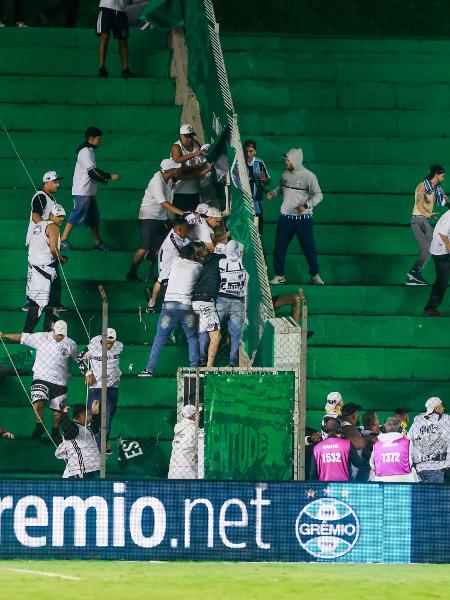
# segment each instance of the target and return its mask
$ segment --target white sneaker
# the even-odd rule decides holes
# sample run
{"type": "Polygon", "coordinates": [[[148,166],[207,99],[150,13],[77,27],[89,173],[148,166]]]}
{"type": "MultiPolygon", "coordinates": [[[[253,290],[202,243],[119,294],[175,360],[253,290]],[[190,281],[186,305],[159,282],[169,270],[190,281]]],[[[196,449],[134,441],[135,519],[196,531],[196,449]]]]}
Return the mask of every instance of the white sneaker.
{"type": "Polygon", "coordinates": [[[319,274],[316,275],[310,279],[310,283],[313,285],[325,285],[319,274]]]}
{"type": "Polygon", "coordinates": [[[2,22],[0,20],[0,28],[3,28],[7,26],[2,22]]]}
{"type": "Polygon", "coordinates": [[[271,284],[286,284],[286,279],[284,275],[282,276],[276,275],[268,282],[271,284]]]}

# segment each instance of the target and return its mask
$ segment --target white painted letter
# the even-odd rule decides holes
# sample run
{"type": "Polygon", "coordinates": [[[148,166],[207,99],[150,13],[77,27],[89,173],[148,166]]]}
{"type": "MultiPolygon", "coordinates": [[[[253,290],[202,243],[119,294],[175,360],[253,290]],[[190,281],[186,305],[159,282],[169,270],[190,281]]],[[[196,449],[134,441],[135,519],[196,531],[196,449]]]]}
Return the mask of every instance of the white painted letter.
{"type": "Polygon", "coordinates": [[[74,512],[74,546],[86,547],[86,529],[87,509],[94,508],[96,512],[96,546],[104,547],[108,545],[108,506],[106,501],[103,497],[97,496],[90,496],[84,500],[80,497],[76,496],[65,497],[53,497],[53,532],[52,545],[57,547],[64,546],[64,541],[65,509],[72,508],[74,512]]]}
{"type": "Polygon", "coordinates": [[[35,496],[27,496],[20,499],[15,507],[14,516],[14,529],[17,540],[24,546],[33,547],[40,547],[45,546],[47,541],[46,536],[38,536],[34,537],[29,535],[26,531],[27,527],[44,527],[48,526],[48,511],[46,503],[41,497],[35,496]],[[26,517],[27,511],[30,506],[36,507],[36,516],[32,517],[26,517]]]}
{"type": "Polygon", "coordinates": [[[212,504],[208,499],[199,498],[191,502],[190,498],[185,500],[185,539],[184,544],[186,549],[190,547],[191,518],[191,512],[194,507],[199,504],[202,504],[206,506],[208,511],[208,540],[207,547],[212,548],[214,544],[214,510],[212,504]]]}
{"type": "MultiPolygon", "coordinates": [[[[123,547],[125,544],[125,498],[122,496],[115,496],[113,500],[113,546],[118,547],[123,547]]],[[[126,488],[124,483],[115,482],[113,486],[114,493],[125,493],[126,488]]]]}
{"type": "Polygon", "coordinates": [[[7,496],[2,499],[0,497],[0,544],[1,542],[1,518],[3,511],[8,509],[12,509],[13,505],[13,497],[11,496],[7,496]]]}
{"type": "Polygon", "coordinates": [[[131,536],[135,544],[144,548],[151,548],[160,544],[164,538],[166,529],[166,513],[165,508],[161,501],[154,497],[141,497],[135,501],[131,507],[130,514],[130,530],[131,536]],[[149,537],[144,536],[142,529],[142,518],[144,509],[148,507],[153,510],[154,526],[152,535],[149,537]]]}
{"type": "Polygon", "coordinates": [[[264,543],[262,540],[262,506],[269,506],[272,502],[269,500],[263,500],[262,497],[263,489],[260,487],[256,487],[256,500],[250,500],[250,504],[256,506],[256,543],[259,548],[264,549],[270,549],[271,545],[270,543],[264,543]]]}
{"type": "Polygon", "coordinates": [[[225,501],[221,508],[219,518],[219,534],[224,545],[230,548],[246,548],[246,542],[234,543],[230,541],[227,537],[225,529],[227,527],[244,527],[248,526],[248,514],[246,505],[240,499],[230,499],[225,501]],[[226,512],[230,505],[235,505],[239,507],[241,511],[241,519],[237,521],[226,521],[226,512]]]}

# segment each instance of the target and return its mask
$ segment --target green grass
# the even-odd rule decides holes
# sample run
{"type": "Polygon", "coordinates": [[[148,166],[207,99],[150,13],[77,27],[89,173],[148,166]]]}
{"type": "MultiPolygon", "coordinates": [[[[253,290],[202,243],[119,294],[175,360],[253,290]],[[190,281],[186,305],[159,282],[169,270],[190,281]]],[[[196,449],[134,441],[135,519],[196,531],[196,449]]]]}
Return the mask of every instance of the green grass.
{"type": "Polygon", "coordinates": [[[159,600],[199,600],[217,597],[221,600],[285,600],[304,597],[315,597],[321,600],[335,600],[345,597],[352,600],[372,598],[393,600],[450,598],[450,570],[448,565],[370,565],[320,564],[202,563],[198,562],[140,563],[85,561],[0,561],[0,586],[2,598],[61,600],[79,600],[80,596],[91,598],[105,597],[109,600],[151,598],[159,600]],[[66,580],[48,575],[73,576],[76,580],[66,580]],[[39,575],[39,571],[48,573],[39,575]]]}

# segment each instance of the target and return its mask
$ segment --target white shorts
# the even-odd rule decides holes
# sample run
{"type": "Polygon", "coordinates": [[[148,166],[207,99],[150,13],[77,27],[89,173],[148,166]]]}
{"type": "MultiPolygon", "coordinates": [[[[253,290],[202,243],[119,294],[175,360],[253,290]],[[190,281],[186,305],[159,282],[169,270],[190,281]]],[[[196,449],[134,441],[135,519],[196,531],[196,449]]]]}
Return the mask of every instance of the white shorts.
{"type": "Polygon", "coordinates": [[[220,330],[220,323],[217,311],[214,302],[194,301],[192,304],[192,308],[195,313],[199,316],[199,333],[208,332],[218,330],[220,330]]]}
{"type": "Polygon", "coordinates": [[[33,380],[31,388],[31,401],[33,404],[37,402],[48,402],[49,408],[56,411],[63,411],[67,403],[67,386],[62,386],[42,380],[33,380]]]}

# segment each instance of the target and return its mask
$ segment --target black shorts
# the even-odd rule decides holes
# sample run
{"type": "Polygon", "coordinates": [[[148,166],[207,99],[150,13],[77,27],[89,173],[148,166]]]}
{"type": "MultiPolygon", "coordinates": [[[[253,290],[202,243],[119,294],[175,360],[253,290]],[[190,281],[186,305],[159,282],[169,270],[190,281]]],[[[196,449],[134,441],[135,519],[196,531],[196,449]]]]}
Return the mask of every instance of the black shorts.
{"type": "Polygon", "coordinates": [[[127,39],[129,36],[129,29],[127,13],[107,8],[100,8],[99,11],[97,20],[96,33],[99,37],[103,32],[108,34],[112,31],[115,39],[127,39]]]}
{"type": "Polygon", "coordinates": [[[151,219],[139,219],[140,228],[141,242],[140,248],[148,251],[149,255],[149,259],[157,255],[162,244],[169,231],[168,225],[166,221],[151,219]]]}
{"type": "Polygon", "coordinates": [[[32,381],[31,392],[31,403],[42,402],[48,402],[49,408],[58,411],[63,411],[67,403],[67,386],[63,386],[37,379],[32,381]]]}

